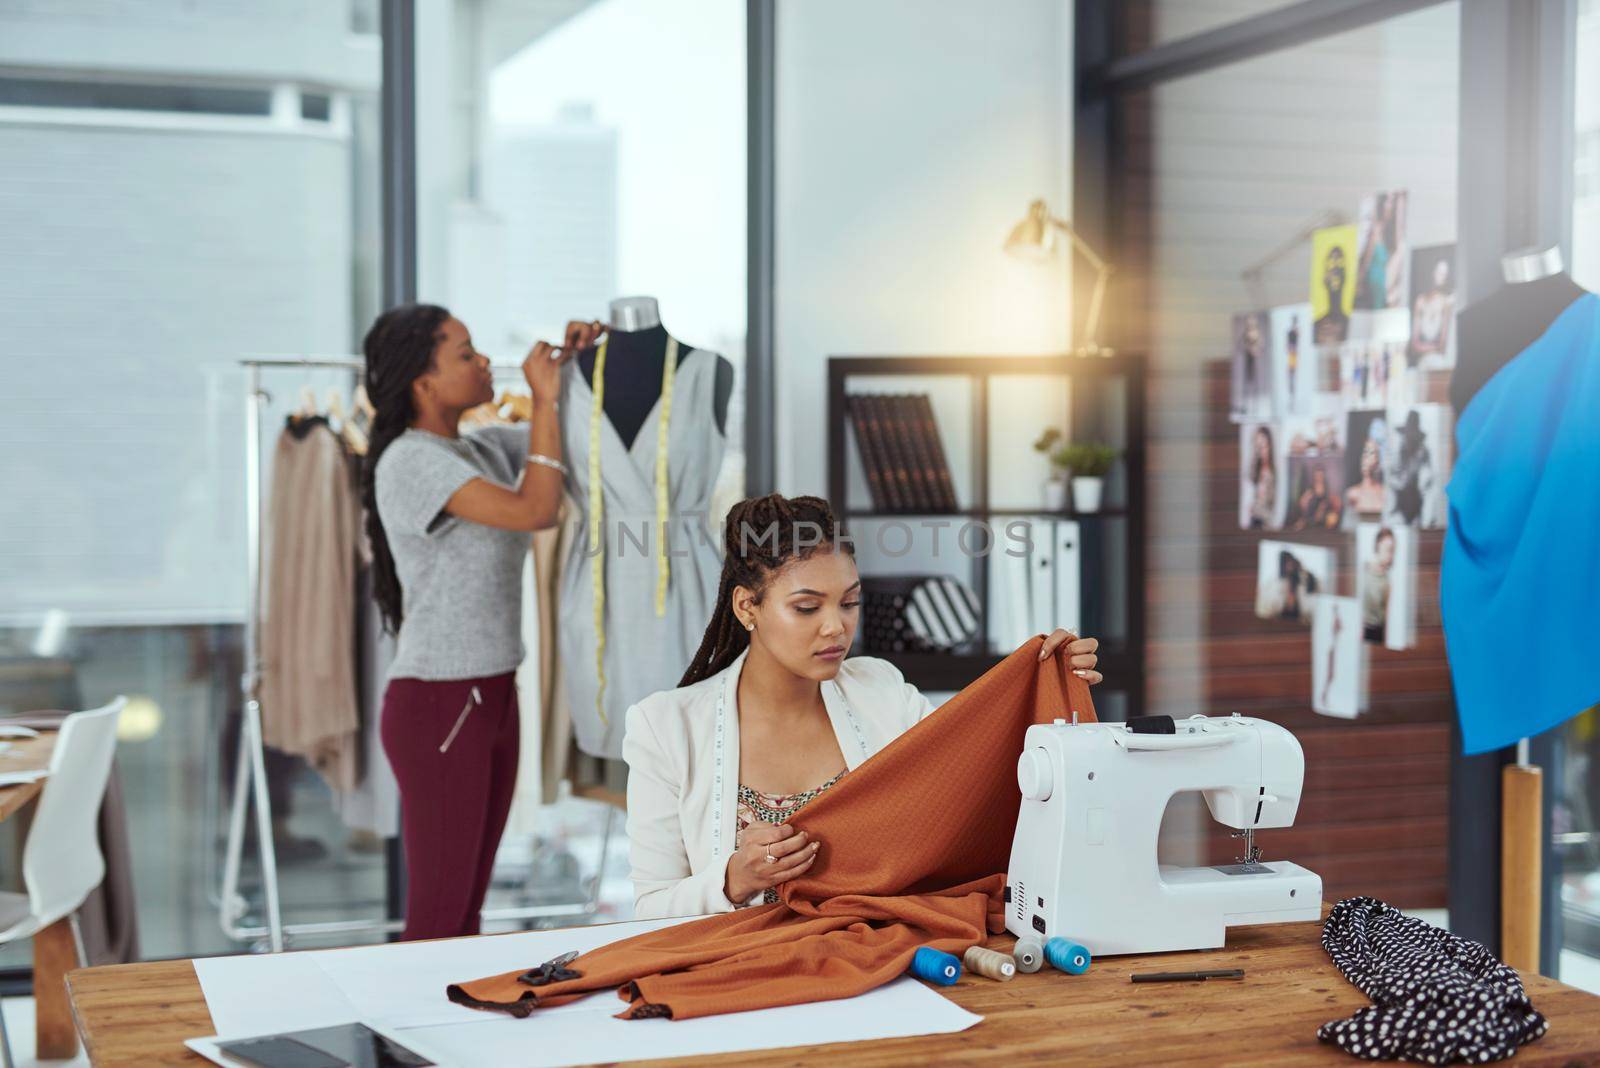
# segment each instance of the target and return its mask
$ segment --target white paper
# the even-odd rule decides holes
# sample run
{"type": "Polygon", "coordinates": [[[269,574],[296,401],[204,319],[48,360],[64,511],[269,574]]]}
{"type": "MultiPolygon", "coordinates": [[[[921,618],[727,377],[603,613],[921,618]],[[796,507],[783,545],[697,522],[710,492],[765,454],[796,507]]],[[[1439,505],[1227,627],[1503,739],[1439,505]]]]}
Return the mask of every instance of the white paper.
{"type": "MultiPolygon", "coordinates": [[[[527,970],[568,951],[589,952],[604,945],[685,922],[677,918],[482,937],[381,945],[306,953],[361,1019],[387,1026],[416,1027],[483,1020],[487,1013],[449,1002],[445,993],[447,985],[516,970],[527,970]]],[[[539,1010],[540,1016],[577,1007],[573,1005],[539,1010]]],[[[618,1000],[607,990],[610,1003],[618,1000]]]]}
{"type": "Polygon", "coordinates": [[[336,1025],[356,1020],[359,1015],[313,959],[314,953],[298,952],[195,959],[193,964],[218,1035],[228,1038],[239,1038],[336,1025]]]}
{"type": "MultiPolygon", "coordinates": [[[[484,937],[281,954],[204,959],[193,962],[218,1034],[226,1040],[358,1021],[395,1034],[403,1043],[445,1065],[543,1066],[710,1054],[962,1031],[981,1020],[922,983],[905,977],[855,998],[679,1021],[615,1019],[624,1006],[611,989],[566,1005],[539,1010],[524,1020],[454,1005],[445,996],[446,985],[538,964],[569,950],[585,950],[686,921],[673,919],[484,937]]],[[[220,1064],[228,1064],[209,1039],[194,1039],[188,1046],[220,1064]]]]}
{"type": "Polygon", "coordinates": [[[4,787],[31,783],[46,777],[48,773],[47,769],[32,769],[26,770],[0,772],[0,787],[4,787]]]}
{"type": "Polygon", "coordinates": [[[678,1021],[659,1019],[622,1021],[614,1017],[623,1005],[610,990],[563,1008],[574,1011],[540,1010],[522,1021],[490,1013],[487,1022],[403,1030],[401,1040],[450,1068],[491,1065],[501,1068],[527,1068],[694,1056],[958,1032],[983,1020],[916,980],[905,977],[856,998],[678,1021]]]}

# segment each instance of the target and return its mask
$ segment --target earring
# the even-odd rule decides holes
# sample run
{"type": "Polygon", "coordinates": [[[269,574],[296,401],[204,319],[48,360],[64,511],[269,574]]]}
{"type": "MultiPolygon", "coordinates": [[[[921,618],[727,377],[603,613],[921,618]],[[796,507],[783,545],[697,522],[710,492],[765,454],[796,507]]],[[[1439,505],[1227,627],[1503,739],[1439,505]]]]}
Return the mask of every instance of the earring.
{"type": "Polygon", "coordinates": [[[746,625],[747,631],[753,632],[755,628],[755,624],[752,622],[747,622],[746,625]]]}

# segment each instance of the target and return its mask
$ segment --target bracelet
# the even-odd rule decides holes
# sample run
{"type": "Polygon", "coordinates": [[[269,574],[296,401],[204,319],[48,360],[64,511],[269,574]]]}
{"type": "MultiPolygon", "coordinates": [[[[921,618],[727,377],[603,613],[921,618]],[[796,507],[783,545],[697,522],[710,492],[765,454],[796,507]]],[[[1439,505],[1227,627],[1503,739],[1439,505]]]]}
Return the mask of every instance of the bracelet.
{"type": "Polygon", "coordinates": [[[528,462],[555,469],[565,477],[569,474],[569,469],[565,463],[554,458],[538,453],[530,453],[527,457],[528,462]]]}

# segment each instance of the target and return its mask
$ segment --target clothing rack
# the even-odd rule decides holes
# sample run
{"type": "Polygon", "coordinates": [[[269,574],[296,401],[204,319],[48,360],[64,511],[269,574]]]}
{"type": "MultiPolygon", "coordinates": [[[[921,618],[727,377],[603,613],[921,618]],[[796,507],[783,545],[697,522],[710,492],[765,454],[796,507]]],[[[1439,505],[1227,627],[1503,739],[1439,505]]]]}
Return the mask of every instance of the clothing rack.
{"type": "MultiPolygon", "coordinates": [[[[221,930],[236,942],[266,939],[271,952],[282,952],[286,936],[401,930],[403,923],[396,920],[360,920],[283,924],[270,801],[266,781],[260,693],[261,669],[260,652],[262,492],[262,403],[271,398],[262,388],[261,371],[289,369],[342,370],[360,375],[366,364],[354,356],[248,356],[237,361],[246,371],[245,461],[247,585],[243,670],[241,684],[244,705],[230,809],[227,845],[218,907],[221,930]],[[250,906],[238,889],[247,804],[254,800],[256,835],[265,899],[266,925],[243,926],[242,921],[250,906]]],[[[595,912],[613,815],[608,811],[599,870],[589,901],[567,904],[484,910],[482,918],[490,921],[589,916],[595,912]]],[[[503,374],[520,370],[516,365],[495,365],[493,370],[503,374]]]]}

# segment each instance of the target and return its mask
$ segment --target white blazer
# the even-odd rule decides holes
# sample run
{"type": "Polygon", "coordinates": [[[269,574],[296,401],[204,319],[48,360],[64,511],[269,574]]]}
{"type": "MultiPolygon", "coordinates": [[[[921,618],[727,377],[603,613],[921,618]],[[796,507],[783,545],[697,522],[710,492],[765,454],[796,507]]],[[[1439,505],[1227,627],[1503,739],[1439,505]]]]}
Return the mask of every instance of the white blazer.
{"type": "MultiPolygon", "coordinates": [[[[737,684],[748,650],[721,672],[689,686],[655,693],[627,709],[623,754],[629,766],[627,818],[636,918],[694,916],[731,911],[745,902],[730,902],[723,893],[727,861],[733,855],[740,753],[737,684]]],[[[847,768],[853,770],[933,710],[933,704],[888,661],[856,656],[843,661],[835,679],[822,683],[821,694],[847,768]]]]}

